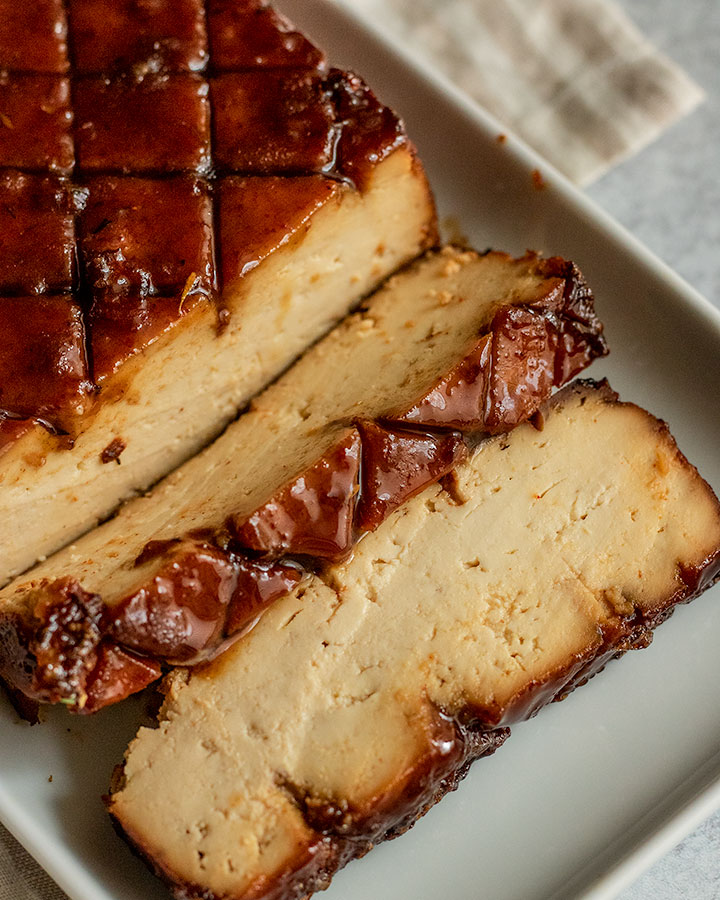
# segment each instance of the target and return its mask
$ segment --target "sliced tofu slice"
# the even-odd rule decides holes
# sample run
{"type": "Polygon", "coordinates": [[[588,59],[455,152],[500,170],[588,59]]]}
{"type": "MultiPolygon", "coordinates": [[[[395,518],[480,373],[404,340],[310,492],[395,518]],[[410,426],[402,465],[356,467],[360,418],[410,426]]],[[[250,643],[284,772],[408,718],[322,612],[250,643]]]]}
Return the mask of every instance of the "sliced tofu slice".
{"type": "Polygon", "coordinates": [[[133,845],[173,887],[178,897],[268,898],[305,896],[327,885],[334,871],[384,838],[394,836],[456,784],[472,759],[492,751],[507,735],[506,725],[525,718],[582,683],[616,654],[647,644],[652,627],[714,580],[720,568],[720,505],[710,489],[680,452],[664,424],[636,406],[620,402],[608,386],[577,383],[559,393],[546,411],[543,431],[522,424],[510,434],[486,439],[458,469],[455,492],[435,484],[399,508],[357,546],[352,560],[332,566],[274,606],[247,637],[212,663],[172,675],[157,729],[141,728],[115,781],[108,809],[133,845]]]}

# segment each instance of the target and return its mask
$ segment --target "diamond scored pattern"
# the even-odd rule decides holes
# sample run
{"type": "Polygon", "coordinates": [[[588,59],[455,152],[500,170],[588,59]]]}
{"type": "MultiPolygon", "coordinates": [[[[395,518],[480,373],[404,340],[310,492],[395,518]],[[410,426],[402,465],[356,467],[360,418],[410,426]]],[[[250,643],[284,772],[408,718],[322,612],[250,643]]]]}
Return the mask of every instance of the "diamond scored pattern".
{"type": "Polygon", "coordinates": [[[323,77],[318,72],[276,71],[251,71],[218,75],[212,82],[213,118],[213,134],[216,163],[221,169],[260,174],[291,172],[320,172],[331,167],[334,159],[335,127],[335,112],[330,93],[323,77]]]}
{"type": "Polygon", "coordinates": [[[122,78],[110,80],[100,77],[79,78],[74,88],[75,139],[79,170],[86,172],[150,173],[190,171],[208,175],[211,167],[209,83],[198,75],[179,73],[172,77],[149,75],[138,81],[122,78]]]}
{"type": "Polygon", "coordinates": [[[67,0],[70,25],[70,44],[74,71],[84,74],[111,74],[133,71],[137,74],[145,74],[149,71],[199,71],[205,68],[208,60],[206,17],[202,0],[87,0],[67,0]]]}
{"type": "Polygon", "coordinates": [[[347,102],[338,89],[346,76],[328,71],[324,54],[262,0],[38,0],[26,4],[0,0],[0,330],[13,338],[0,344],[0,433],[19,418],[37,418],[68,432],[90,403],[95,388],[129,356],[142,349],[200,304],[209,302],[256,265],[338,190],[345,174],[337,168],[339,139],[348,119],[347,102]],[[25,314],[21,328],[15,323],[21,309],[25,314]],[[16,392],[7,385],[16,378],[16,392]]]}

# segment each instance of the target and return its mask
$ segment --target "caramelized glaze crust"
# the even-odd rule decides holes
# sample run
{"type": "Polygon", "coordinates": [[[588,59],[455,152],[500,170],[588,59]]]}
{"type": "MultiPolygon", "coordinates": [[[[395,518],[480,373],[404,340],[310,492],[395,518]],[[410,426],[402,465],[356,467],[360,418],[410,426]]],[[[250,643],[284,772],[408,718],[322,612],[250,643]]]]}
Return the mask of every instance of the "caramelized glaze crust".
{"type": "MultiPolygon", "coordinates": [[[[0,0],[0,297],[14,298],[0,301],[0,421],[37,421],[55,430],[76,435],[91,404],[86,402],[127,359],[145,348],[201,303],[216,305],[219,327],[224,326],[223,290],[284,241],[344,181],[362,189],[371,167],[405,139],[399,122],[354,75],[328,69],[324,54],[265,2],[249,0],[36,0],[25,8],[0,0]],[[32,373],[44,376],[30,389],[22,371],[16,386],[18,359],[41,348],[32,373]],[[21,327],[15,327],[14,314],[22,303],[27,312],[21,327]],[[43,294],[43,301],[20,300],[32,294],[43,294]]],[[[20,430],[2,426],[3,440],[7,445],[20,430]]]]}
{"type": "Polygon", "coordinates": [[[31,3],[18,3],[14,0],[0,0],[0,70],[56,74],[65,74],[69,68],[67,41],[67,25],[63,0],[35,0],[31,3]]]}
{"type": "Polygon", "coordinates": [[[0,294],[52,294],[71,293],[75,284],[76,254],[73,195],[66,185],[50,176],[23,173],[12,168],[0,172],[0,294]]]}
{"type": "Polygon", "coordinates": [[[42,74],[21,74],[0,72],[0,161],[3,167],[17,167],[28,171],[49,172],[67,176],[73,169],[74,157],[69,79],[42,74]]]}
{"type": "Polygon", "coordinates": [[[323,69],[325,63],[324,53],[316,47],[283,16],[268,6],[266,0],[248,0],[242,4],[234,0],[216,0],[208,5],[208,31],[213,63],[218,69],[232,71],[250,69],[258,67],[323,69]]]}
{"type": "Polygon", "coordinates": [[[204,0],[111,0],[68,0],[71,48],[74,67],[77,72],[111,75],[128,71],[142,75],[147,70],[200,71],[208,65],[208,55],[204,0]]]}
{"type": "Polygon", "coordinates": [[[35,416],[61,429],[66,422],[69,430],[71,417],[81,414],[86,409],[92,390],[87,374],[87,365],[85,355],[83,318],[79,307],[67,296],[31,296],[27,297],[0,297],[0,328],[4,334],[3,352],[4,362],[13,376],[0,379],[0,404],[20,417],[35,416]]]}
{"type": "Polygon", "coordinates": [[[199,75],[179,73],[170,78],[162,75],[147,75],[142,80],[93,77],[77,79],[74,90],[75,129],[78,164],[84,171],[129,173],[190,172],[208,174],[213,166],[210,139],[210,107],[208,82],[199,75]],[[128,148],[132,148],[132,155],[128,157],[128,148]]]}

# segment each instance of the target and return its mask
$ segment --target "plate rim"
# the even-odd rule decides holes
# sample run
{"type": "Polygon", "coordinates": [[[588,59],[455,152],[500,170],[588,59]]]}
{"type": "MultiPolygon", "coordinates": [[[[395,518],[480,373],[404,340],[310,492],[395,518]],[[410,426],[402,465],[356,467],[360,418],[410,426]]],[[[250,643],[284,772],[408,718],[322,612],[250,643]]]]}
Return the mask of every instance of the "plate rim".
{"type": "MultiPolygon", "coordinates": [[[[363,31],[386,54],[396,58],[403,66],[440,93],[470,121],[486,140],[494,140],[498,133],[506,135],[505,152],[530,170],[541,167],[543,179],[569,206],[624,248],[636,264],[663,280],[681,303],[690,305],[716,335],[720,344],[720,310],[614,218],[512,131],[450,80],[415,53],[387,35],[368,14],[349,6],[350,0],[277,0],[277,6],[284,12],[296,3],[325,10],[327,14],[341,19],[348,28],[363,31]]],[[[581,900],[610,900],[634,881],[720,807],[720,748],[701,769],[716,773],[703,779],[701,771],[677,786],[678,799],[670,804],[670,810],[659,815],[657,825],[650,825],[630,849],[616,857],[616,862],[600,875],[582,877],[588,866],[577,871],[578,893],[574,895],[581,900]]],[[[96,900],[97,894],[91,879],[74,858],[68,857],[64,844],[44,844],[31,819],[17,803],[9,797],[0,781],[0,821],[64,892],[77,900],[96,900]]],[[[663,804],[661,800],[641,818],[651,818],[663,804]]],[[[291,18],[302,18],[289,12],[291,18]]]]}

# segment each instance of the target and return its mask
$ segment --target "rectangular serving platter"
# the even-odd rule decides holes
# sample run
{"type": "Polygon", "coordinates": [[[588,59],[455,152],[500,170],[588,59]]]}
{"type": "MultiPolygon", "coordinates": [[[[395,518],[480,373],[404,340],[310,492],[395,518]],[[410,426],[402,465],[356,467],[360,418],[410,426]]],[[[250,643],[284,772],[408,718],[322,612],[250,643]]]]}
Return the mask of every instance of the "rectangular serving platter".
{"type": "MultiPolygon", "coordinates": [[[[660,628],[650,649],[628,655],[562,703],[543,710],[537,718],[514,729],[512,738],[493,758],[477,763],[458,792],[442,801],[401,840],[385,844],[335,877],[326,900],[397,900],[400,896],[421,900],[611,898],[720,804],[720,585],[677,613],[660,628]]],[[[592,367],[593,377],[607,376],[617,391],[667,420],[682,449],[718,492],[720,480],[720,313],[514,137],[496,140],[505,129],[446,82],[391,45],[373,27],[330,0],[286,0],[279,6],[328,50],[334,63],[355,68],[403,115],[429,173],[443,217],[474,245],[520,253],[530,248],[575,259],[593,286],[612,350],[610,358],[592,367]],[[538,191],[532,172],[539,169],[546,187],[538,191]]],[[[0,818],[74,900],[167,900],[168,894],[113,832],[100,798],[143,714],[137,699],[83,721],[52,709],[41,726],[29,728],[3,699],[0,703],[0,818]]]]}

